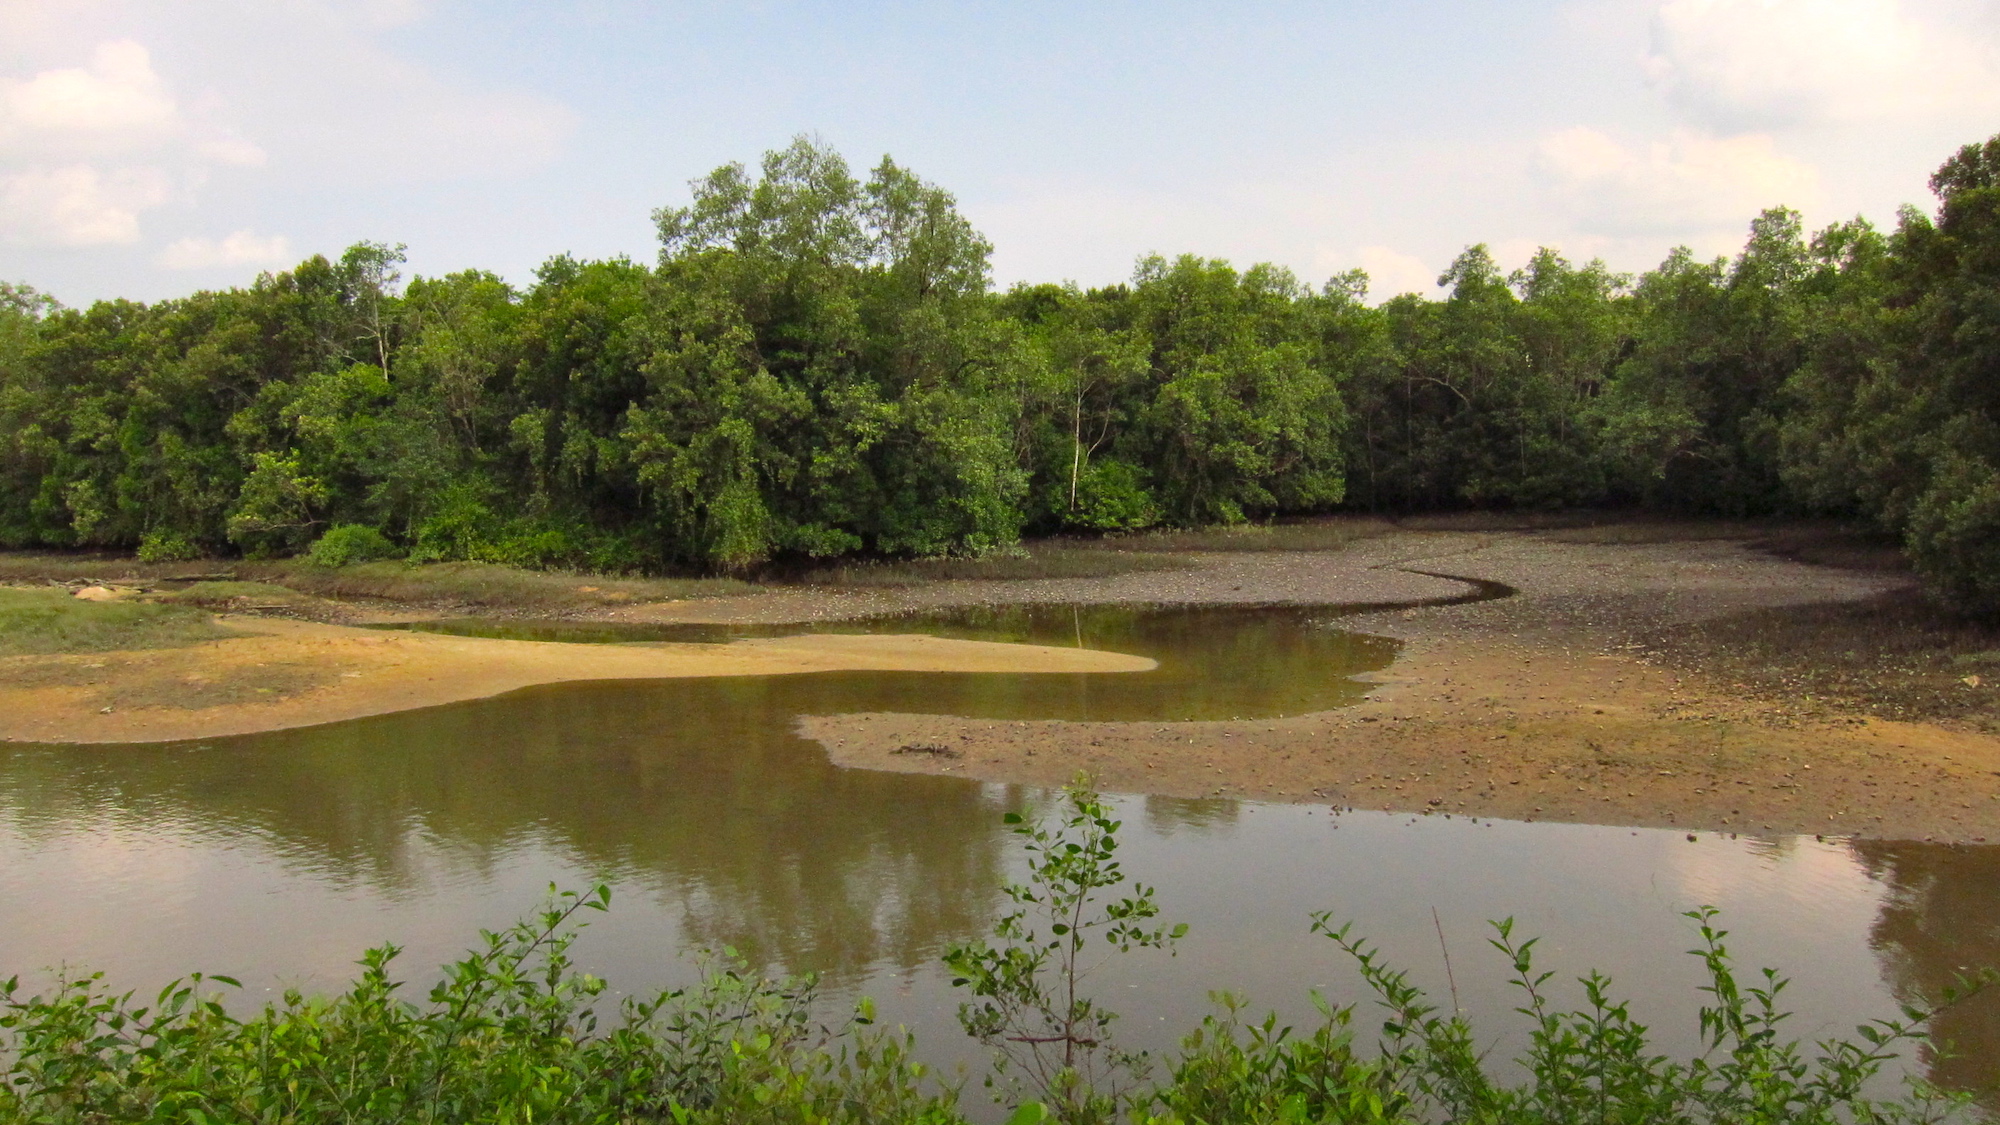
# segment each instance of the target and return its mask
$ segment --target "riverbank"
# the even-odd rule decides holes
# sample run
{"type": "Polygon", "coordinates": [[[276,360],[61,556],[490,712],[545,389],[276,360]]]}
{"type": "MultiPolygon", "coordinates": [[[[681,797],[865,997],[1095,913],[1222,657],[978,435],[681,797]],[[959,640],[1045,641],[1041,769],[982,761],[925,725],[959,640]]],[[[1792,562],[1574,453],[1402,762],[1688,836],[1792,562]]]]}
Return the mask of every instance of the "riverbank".
{"type": "MultiPolygon", "coordinates": [[[[2000,840],[2000,743],[1991,683],[1979,675],[1979,628],[1951,641],[1965,651],[1914,676],[1916,657],[1867,632],[1878,626],[1915,634],[1913,611],[1892,609],[1908,578],[1893,570],[1812,564],[1747,525],[1634,523],[1544,528],[1397,527],[1360,521],[1269,545],[1303,549],[1182,549],[1181,565],[1079,577],[774,586],[710,597],[567,608],[569,618],[628,623],[810,623],[972,604],[1087,603],[1345,606],[1344,628],[1400,639],[1404,650],[1366,702],[1334,711],[1257,722],[1147,723],[1005,722],[887,713],[803,717],[799,726],[841,765],[1053,786],[1085,769],[1108,791],[1291,801],[1403,812],[1674,827],[1965,841],[2000,840]],[[1884,651],[1894,656],[1878,683],[1853,672],[1884,651]],[[1469,600],[1504,586],[1513,596],[1469,600]]],[[[538,683],[690,675],[755,675],[866,668],[947,671],[1123,670],[1138,666],[1110,654],[912,638],[810,636],[724,645],[582,646],[368,631],[328,624],[228,615],[224,622],[253,636],[171,650],[0,660],[0,737],[45,741],[145,741],[275,729],[482,697],[538,683]]],[[[414,616],[412,606],[341,602],[343,620],[414,616]]]]}

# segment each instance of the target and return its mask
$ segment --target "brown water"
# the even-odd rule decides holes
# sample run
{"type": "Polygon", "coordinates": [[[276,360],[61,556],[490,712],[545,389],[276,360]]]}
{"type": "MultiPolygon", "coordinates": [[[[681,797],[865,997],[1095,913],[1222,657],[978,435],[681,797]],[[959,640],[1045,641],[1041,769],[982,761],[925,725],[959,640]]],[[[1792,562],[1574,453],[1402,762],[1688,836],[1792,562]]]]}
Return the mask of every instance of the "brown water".
{"type": "MultiPolygon", "coordinates": [[[[399,941],[411,977],[533,906],[550,883],[613,882],[615,908],[579,945],[587,967],[634,991],[687,979],[686,950],[728,945],[768,968],[825,973],[834,998],[871,993],[887,1017],[915,1025],[936,1058],[964,1058],[938,956],[945,944],[986,931],[1017,860],[999,815],[1046,800],[1045,794],[944,778],[837,769],[792,729],[797,715],[893,709],[982,716],[1169,720],[1285,715],[1344,704],[1366,689],[1349,677],[1388,665],[1394,643],[1338,631],[1334,614],[1290,609],[1082,609],[1039,607],[870,622],[867,628],[1085,644],[1155,656],[1161,670],[1139,675],[941,675],[882,673],[572,685],[304,730],[154,747],[9,747],[0,751],[0,974],[66,963],[108,970],[114,981],[142,988],[195,968],[243,976],[254,994],[286,985],[336,988],[363,946],[399,941]]],[[[1514,915],[1563,978],[1596,966],[1611,973],[1671,1046],[1691,1046],[1698,980],[1684,908],[1721,905],[1739,958],[1789,972],[1800,1037],[1839,1032],[1937,989],[1961,966],[2000,963],[2000,848],[1722,837],[1613,828],[1332,813],[1323,808],[1124,797],[1127,869],[1159,888],[1166,915],[1193,925],[1177,959],[1142,957],[1108,966],[1097,980],[1139,1045],[1166,1046],[1206,1010],[1205,992],[1226,987],[1304,1019],[1308,987],[1359,1000],[1352,974],[1306,924],[1312,909],[1351,919],[1442,996],[1446,987],[1432,909],[1451,949],[1462,1003],[1485,1028],[1500,1029],[1514,1000],[1483,940],[1483,920],[1514,915]]],[[[2000,1003],[1979,1002],[1945,1022],[1968,1057],[1924,1067],[1960,1089],[1992,1080],[2000,1048],[2000,1003]]],[[[658,634],[575,637],[592,640],[690,639],[658,634]]]]}

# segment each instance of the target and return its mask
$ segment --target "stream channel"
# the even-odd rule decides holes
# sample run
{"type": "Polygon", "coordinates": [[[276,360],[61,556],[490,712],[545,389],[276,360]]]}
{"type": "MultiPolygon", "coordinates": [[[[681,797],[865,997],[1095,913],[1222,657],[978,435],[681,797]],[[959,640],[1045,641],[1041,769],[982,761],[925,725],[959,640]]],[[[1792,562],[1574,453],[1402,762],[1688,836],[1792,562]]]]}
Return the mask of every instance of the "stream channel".
{"type": "MultiPolygon", "coordinates": [[[[830,625],[653,627],[462,622],[426,626],[482,635],[594,643],[711,641],[818,630],[905,632],[1093,647],[1156,657],[1154,673],[1085,675],[855,673],[555,685],[457,705],[253,736],[143,746],[0,746],[0,972],[44,982],[55,965],[104,970],[117,986],[150,989],[191,969],[236,975],[253,1002],[284,988],[339,989],[367,945],[402,944],[402,978],[425,986],[435,966],[539,904],[548,886],[611,882],[615,899],[576,947],[583,967],[634,993],[690,981],[693,949],[729,947],[768,971],[821,973],[829,1006],[872,995],[883,1021],[910,1024],[927,1056],[949,1067],[978,1056],[958,1032],[942,949],[988,931],[1021,860],[1002,813],[1048,807],[1048,792],[941,777],[836,768],[794,729],[798,715],[898,711],[1000,719],[1243,720],[1309,713],[1353,703],[1396,657],[1396,641],[1341,630],[1339,608],[1038,606],[954,610],[830,625]]],[[[1357,977],[1330,942],[1307,932],[1313,910],[1351,921],[1448,1008],[1451,993],[1503,1055],[1523,1045],[1506,961],[1486,945],[1488,920],[1511,916],[1559,982],[1599,968],[1672,1052],[1694,1050],[1701,979],[1686,909],[1716,905],[1741,970],[1770,965],[1792,978],[1790,1034],[1815,1040],[1933,994],[1963,967],[2000,964],[2000,847],[1719,834],[1358,812],[1314,806],[1119,796],[1125,869],[1157,889],[1164,919],[1192,926],[1174,958],[1141,953],[1105,964],[1093,980],[1131,1045],[1167,1049],[1211,1009],[1207,993],[1226,988],[1297,1023],[1313,1020],[1308,989],[1368,1007],[1357,977]]],[[[1918,1052],[1912,1067],[1954,1089],[1990,1089],[2000,1072],[2000,996],[1981,996],[1940,1023],[1961,1057],[1918,1052]]]]}

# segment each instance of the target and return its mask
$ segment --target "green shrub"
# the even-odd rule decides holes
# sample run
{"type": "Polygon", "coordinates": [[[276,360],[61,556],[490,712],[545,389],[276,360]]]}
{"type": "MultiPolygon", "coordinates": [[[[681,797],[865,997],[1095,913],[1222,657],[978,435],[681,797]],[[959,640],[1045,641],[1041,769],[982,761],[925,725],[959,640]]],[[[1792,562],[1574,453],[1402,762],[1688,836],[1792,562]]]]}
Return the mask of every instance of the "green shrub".
{"type": "Polygon", "coordinates": [[[1934,596],[1955,609],[1988,613],[2000,612],[2000,471],[1980,458],[1949,456],[1912,514],[1905,537],[1912,564],[1934,596]]]}
{"type": "Polygon", "coordinates": [[[811,1019],[811,982],[761,979],[730,962],[711,966],[699,986],[621,1002],[615,1021],[601,1027],[596,1007],[606,983],[575,969],[568,952],[582,910],[604,910],[610,895],[603,889],[559,895],[538,917],[486,938],[484,946],[447,968],[442,981],[419,1002],[391,977],[397,948],[385,945],[364,955],[359,979],[340,996],[320,998],[293,992],[246,1019],[233,1018],[220,1003],[217,986],[240,987],[233,978],[194,976],[168,985],[150,1005],[107,992],[100,975],[62,981],[49,996],[21,997],[17,980],[0,983],[0,1051],[8,1065],[0,1095],[0,1120],[75,1123],[110,1121],[348,1123],[457,1122],[573,1123],[636,1122],[959,1122],[949,1095],[923,1092],[926,1070],[909,1059],[908,1037],[870,1031],[864,1013],[837,1033],[822,1032],[811,1019]]]}
{"type": "Polygon", "coordinates": [[[176,532],[165,530],[155,530],[142,536],[137,550],[138,560],[148,563],[167,563],[188,561],[201,557],[203,553],[200,548],[184,536],[176,532]]]}
{"type": "Polygon", "coordinates": [[[1155,499],[1145,486],[1139,470],[1128,463],[1107,459],[1092,463],[1082,471],[1076,482],[1075,503],[1067,509],[1064,519],[1071,527],[1099,531],[1131,531],[1149,527],[1161,521],[1161,512],[1155,499]]]}
{"type": "Polygon", "coordinates": [[[375,528],[364,525],[341,525],[330,529],[315,542],[308,553],[309,560],[319,566],[337,568],[357,563],[377,561],[398,557],[400,553],[394,545],[375,528]]]}

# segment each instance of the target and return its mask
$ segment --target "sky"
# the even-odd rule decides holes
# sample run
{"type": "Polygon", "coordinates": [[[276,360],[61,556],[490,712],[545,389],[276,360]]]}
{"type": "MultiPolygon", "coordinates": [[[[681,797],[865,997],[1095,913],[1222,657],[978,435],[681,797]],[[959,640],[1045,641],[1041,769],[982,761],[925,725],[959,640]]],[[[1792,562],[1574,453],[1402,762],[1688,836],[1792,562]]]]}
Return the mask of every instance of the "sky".
{"type": "Polygon", "coordinates": [[[1543,246],[1639,272],[1682,244],[1705,256],[1733,253],[1759,209],[1792,205],[1814,226],[1860,215],[1886,227],[1906,203],[1930,209],[1927,175],[1959,146],[2000,132],[2000,0],[1488,0],[962,3],[591,0],[0,0],[0,280],[30,284],[72,305],[115,296],[152,300],[236,284],[361,240],[407,244],[409,274],[484,268],[523,285],[549,256],[654,258],[653,209],[685,203],[690,179],[814,134],[864,172],[885,154],[949,190],[994,245],[995,281],[1119,282],[1149,252],[1276,262],[1313,284],[1355,266],[1370,272],[1374,297],[1425,291],[1466,245],[1485,242],[1509,269],[1543,246]]]}

